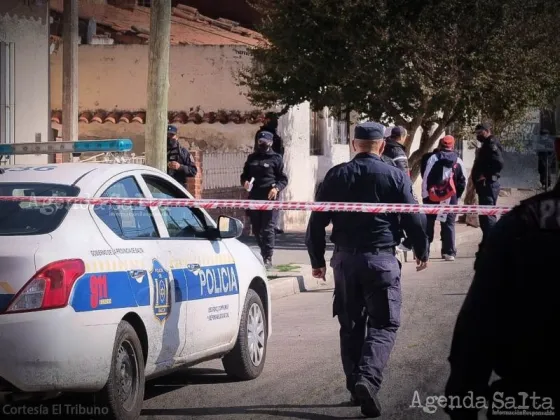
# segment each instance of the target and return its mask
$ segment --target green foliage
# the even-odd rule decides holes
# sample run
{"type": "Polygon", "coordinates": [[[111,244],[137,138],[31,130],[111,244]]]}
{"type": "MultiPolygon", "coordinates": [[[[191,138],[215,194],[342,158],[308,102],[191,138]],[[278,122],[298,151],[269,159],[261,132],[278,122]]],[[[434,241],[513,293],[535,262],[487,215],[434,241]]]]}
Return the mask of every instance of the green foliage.
{"type": "Polygon", "coordinates": [[[252,104],[267,108],[279,106],[288,107],[309,100],[315,110],[327,106],[336,111],[355,111],[375,120],[405,125],[413,133],[419,127],[425,128],[420,151],[411,157],[412,165],[417,164],[421,154],[430,149],[446,127],[451,124],[460,125],[470,124],[482,115],[495,122],[517,120],[529,107],[547,104],[558,94],[560,71],[560,33],[555,29],[560,17],[560,8],[555,0],[320,0],[254,0],[254,6],[266,16],[259,29],[271,44],[252,51],[255,65],[240,72],[240,84],[248,87],[252,104]]]}

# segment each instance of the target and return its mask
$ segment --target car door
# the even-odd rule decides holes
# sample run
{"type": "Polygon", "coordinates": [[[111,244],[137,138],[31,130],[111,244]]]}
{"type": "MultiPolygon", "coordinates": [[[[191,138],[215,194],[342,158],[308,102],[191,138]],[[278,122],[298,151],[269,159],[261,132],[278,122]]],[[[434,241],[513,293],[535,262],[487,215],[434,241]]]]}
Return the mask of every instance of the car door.
{"type": "MultiPolygon", "coordinates": [[[[159,207],[167,232],[167,238],[161,239],[161,249],[169,253],[173,268],[173,276],[176,280],[175,289],[176,299],[186,302],[186,340],[183,355],[190,359],[209,353],[216,348],[230,343],[235,336],[237,331],[239,308],[239,287],[237,269],[232,256],[227,247],[222,241],[207,239],[208,227],[212,223],[201,210],[184,207],[167,207],[159,207]]],[[[191,198],[180,189],[164,178],[154,174],[142,174],[143,178],[151,196],[155,198],[191,198]]]]}
{"type": "MultiPolygon", "coordinates": [[[[135,301],[135,305],[131,305],[130,309],[138,313],[145,326],[148,338],[148,353],[147,374],[151,373],[151,366],[162,364],[172,364],[174,358],[182,353],[185,340],[185,315],[181,308],[173,305],[174,293],[170,268],[169,253],[162,248],[161,232],[166,230],[158,210],[142,206],[106,205],[102,204],[92,208],[92,215],[101,233],[111,248],[112,256],[119,259],[118,271],[123,281],[118,289],[113,292],[112,299],[135,301]]],[[[97,197],[125,197],[146,198],[139,184],[143,181],[133,172],[128,172],[110,180],[99,190],[97,197]]]]}

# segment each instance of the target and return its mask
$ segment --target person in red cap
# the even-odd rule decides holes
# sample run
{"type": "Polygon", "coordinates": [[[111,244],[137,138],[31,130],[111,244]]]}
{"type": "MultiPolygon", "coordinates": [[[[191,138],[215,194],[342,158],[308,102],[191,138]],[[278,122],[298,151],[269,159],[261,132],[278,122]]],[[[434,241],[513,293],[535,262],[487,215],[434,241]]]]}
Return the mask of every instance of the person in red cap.
{"type": "MultiPolygon", "coordinates": [[[[422,189],[423,204],[447,204],[456,205],[466,188],[466,173],[463,162],[454,149],[455,145],[455,140],[453,136],[447,135],[441,139],[438,149],[428,160],[423,178],[422,189]]],[[[457,252],[455,245],[455,226],[456,214],[450,213],[437,215],[427,215],[427,233],[431,245],[434,235],[434,227],[437,219],[441,222],[442,257],[447,261],[454,261],[457,252]]]]}

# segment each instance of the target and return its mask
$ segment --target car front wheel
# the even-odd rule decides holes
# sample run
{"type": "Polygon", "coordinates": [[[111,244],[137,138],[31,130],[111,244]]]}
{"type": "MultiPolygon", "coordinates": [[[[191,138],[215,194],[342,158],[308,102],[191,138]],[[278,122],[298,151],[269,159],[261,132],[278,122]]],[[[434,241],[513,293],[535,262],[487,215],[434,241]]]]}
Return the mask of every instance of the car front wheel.
{"type": "Polygon", "coordinates": [[[107,383],[101,393],[109,411],[109,418],[116,420],[135,420],[139,418],[143,403],[145,388],[144,363],[141,343],[133,327],[127,321],[121,321],[118,327],[112,357],[110,375],[107,383]]]}
{"type": "Polygon", "coordinates": [[[249,289],[247,295],[240,323],[237,341],[231,352],[224,356],[222,360],[224,368],[227,374],[232,377],[239,380],[249,380],[257,378],[262,372],[265,364],[267,345],[267,326],[265,313],[261,299],[257,293],[253,290],[249,289]]]}

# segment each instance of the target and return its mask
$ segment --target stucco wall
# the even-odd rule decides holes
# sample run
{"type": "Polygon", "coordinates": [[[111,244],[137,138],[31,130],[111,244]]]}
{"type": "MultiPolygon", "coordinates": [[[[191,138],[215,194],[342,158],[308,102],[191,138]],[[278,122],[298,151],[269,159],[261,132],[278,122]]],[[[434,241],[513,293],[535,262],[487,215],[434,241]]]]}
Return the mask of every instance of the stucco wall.
{"type": "MultiPolygon", "coordinates": [[[[220,109],[246,111],[254,109],[249,103],[234,79],[234,72],[241,67],[250,64],[250,57],[244,47],[224,46],[190,46],[172,46],[170,50],[170,76],[169,111],[187,111],[199,109],[206,112],[214,112],[220,109]]],[[[145,109],[147,104],[148,45],[80,45],[79,50],[79,110],[115,109],[126,110],[136,110],[145,109]]],[[[62,46],[51,55],[51,96],[53,109],[62,109],[62,46]]]]}
{"type": "MultiPolygon", "coordinates": [[[[15,143],[35,142],[39,135],[42,142],[48,141],[50,128],[49,89],[49,71],[48,7],[46,4],[42,6],[27,5],[21,0],[1,0],[0,5],[0,42],[15,43],[15,143]]],[[[47,163],[47,156],[17,156],[13,159],[15,164],[42,164],[47,163]]]]}

